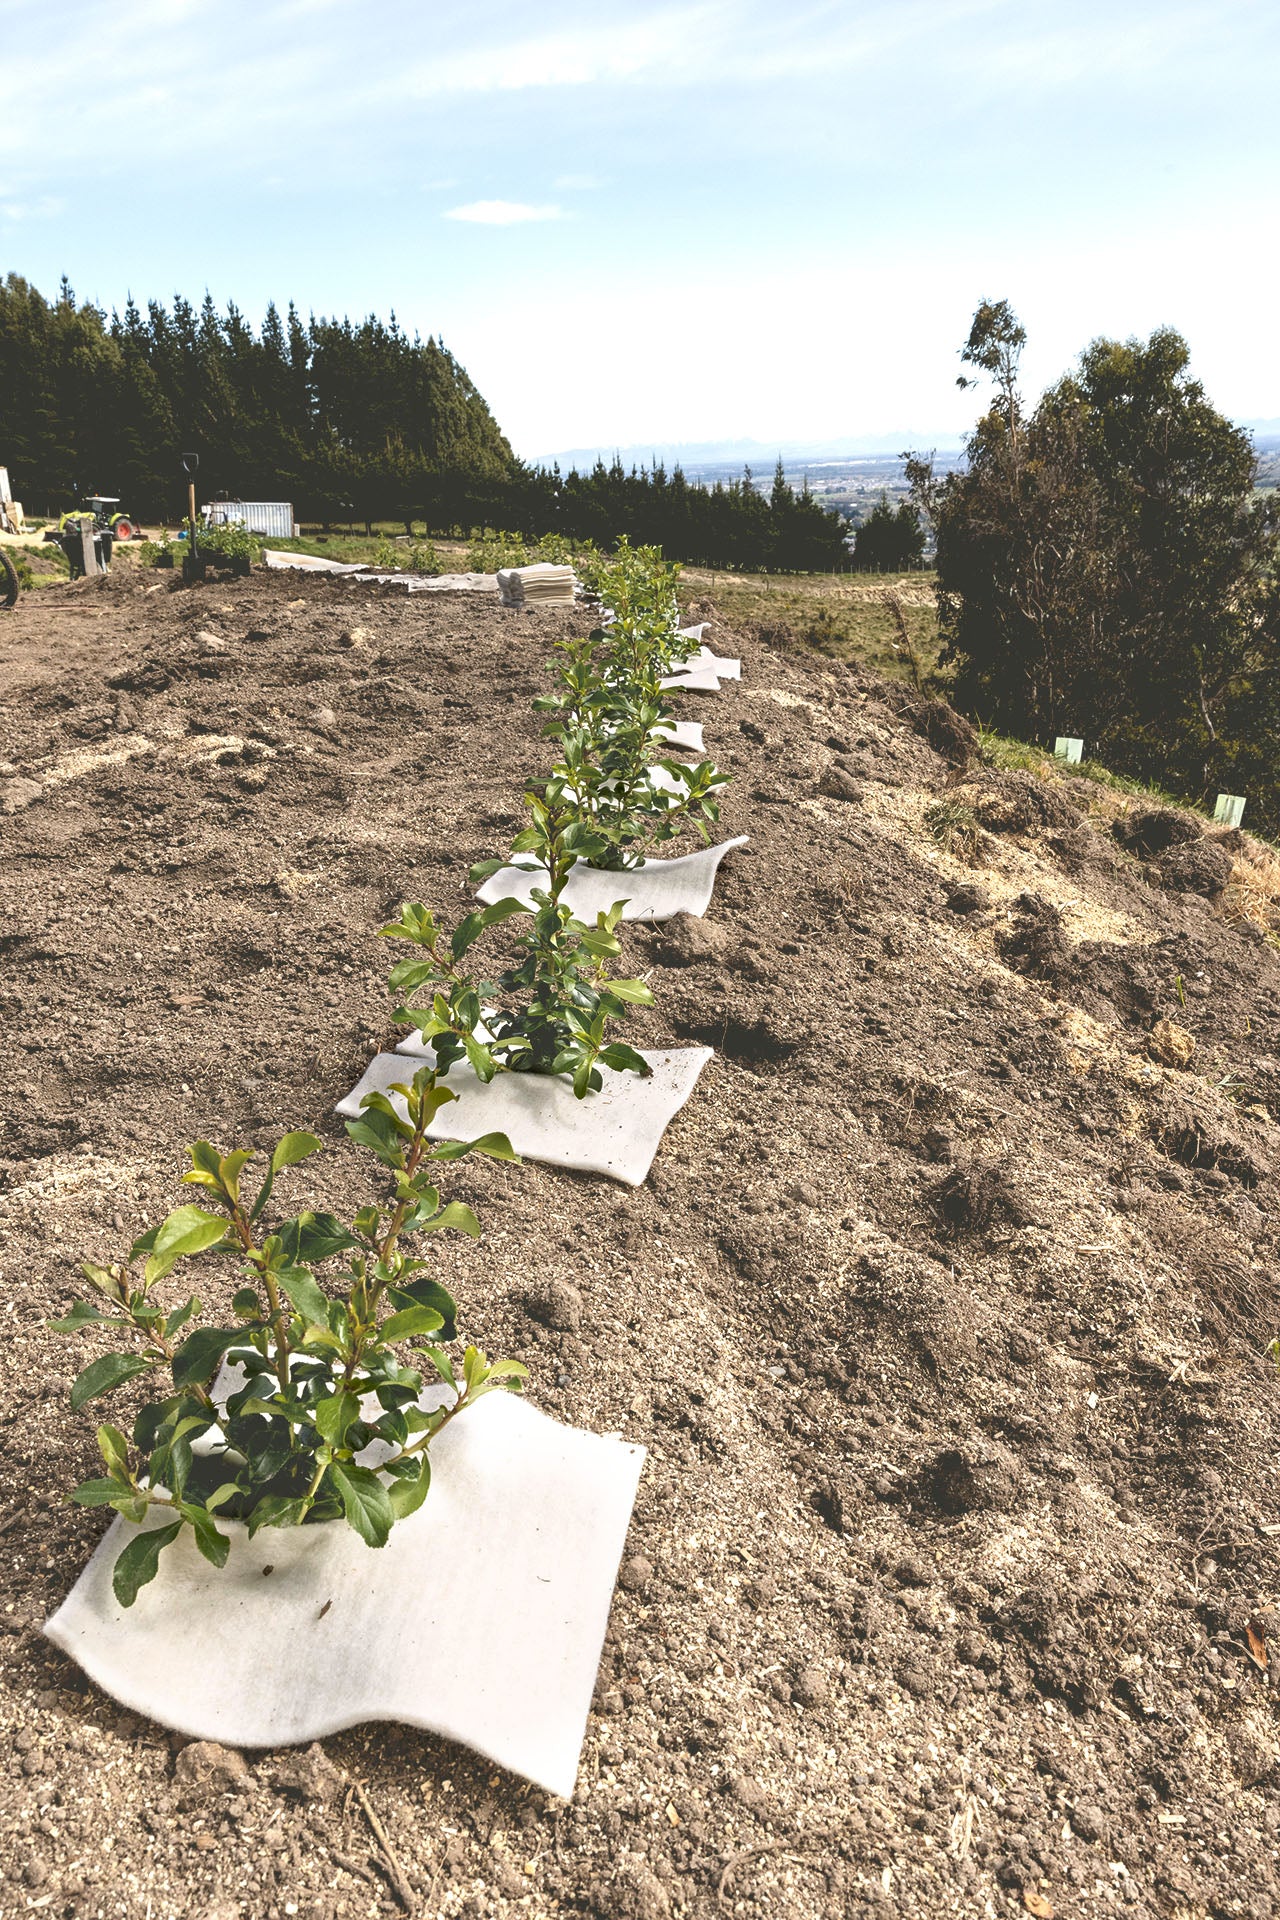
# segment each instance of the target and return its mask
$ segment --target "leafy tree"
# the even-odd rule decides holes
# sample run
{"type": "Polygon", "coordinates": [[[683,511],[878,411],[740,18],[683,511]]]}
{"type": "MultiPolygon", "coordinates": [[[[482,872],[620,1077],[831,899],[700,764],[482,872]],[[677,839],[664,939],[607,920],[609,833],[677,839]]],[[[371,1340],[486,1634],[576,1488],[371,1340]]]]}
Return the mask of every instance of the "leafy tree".
{"type": "Polygon", "coordinates": [[[906,571],[919,566],[923,558],[925,535],[915,501],[904,500],[895,508],[890,505],[887,494],[883,491],[880,498],[856,531],[853,550],[853,564],[856,570],[906,571]]]}
{"type": "Polygon", "coordinates": [[[221,315],[207,296],[198,308],[182,296],[141,309],[131,297],[111,320],[64,285],[53,303],[15,274],[0,283],[0,442],[12,477],[29,510],[66,508],[81,488],[119,493],[134,514],[179,519],[186,494],[177,457],[188,446],[199,452],[202,494],[291,500],[303,518],[400,520],[408,533],[489,525],[535,540],[549,532],[612,548],[622,535],[708,566],[799,571],[847,565],[844,522],[778,473],[767,497],[748,475],[727,487],[691,487],[680,469],[624,470],[619,459],[584,474],[533,469],[516,460],[477,388],[439,339],[409,336],[396,320],[303,317],[270,305],[258,334],[233,303],[221,315]]]}
{"type": "Polygon", "coordinates": [[[1025,336],[1006,302],[981,307],[962,357],[994,378],[996,397],[970,437],[966,468],[938,480],[928,459],[908,463],[915,499],[936,525],[943,651],[957,666],[956,698],[988,721],[1027,738],[1077,733],[1116,768],[1200,795],[1248,768],[1267,819],[1280,816],[1280,757],[1270,745],[1280,701],[1280,625],[1276,592],[1277,514],[1254,490],[1255,456],[1248,436],[1215,410],[1190,372],[1187,344],[1170,328],[1157,329],[1146,342],[1098,339],[1030,411],[1017,390],[1018,358],[1025,336]]]}

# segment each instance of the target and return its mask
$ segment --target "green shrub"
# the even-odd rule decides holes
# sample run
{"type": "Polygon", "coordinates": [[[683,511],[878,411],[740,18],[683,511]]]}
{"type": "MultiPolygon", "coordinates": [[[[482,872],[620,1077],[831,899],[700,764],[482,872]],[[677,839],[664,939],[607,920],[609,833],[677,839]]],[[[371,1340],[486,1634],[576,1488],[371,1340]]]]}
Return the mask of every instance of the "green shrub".
{"type": "MultiPolygon", "coordinates": [[[[263,542],[240,522],[228,521],[202,527],[197,530],[197,543],[199,550],[207,555],[214,555],[230,560],[248,560],[250,564],[257,564],[261,558],[263,542]]],[[[190,523],[188,519],[184,522],[189,538],[191,533],[190,523]]]]}
{"type": "Polygon", "coordinates": [[[469,572],[492,573],[500,569],[529,565],[529,555],[523,537],[518,534],[498,532],[487,527],[482,529],[472,527],[466,565],[469,572]]]}
{"type": "Polygon", "coordinates": [[[133,1538],[116,1561],[112,1587],[126,1608],[156,1573],[161,1551],[188,1528],[202,1556],[219,1568],[231,1546],[217,1516],[243,1520],[250,1530],[344,1518],[371,1547],[383,1546],[394,1523],[420,1507],[430,1487],[429,1445],[454,1416],[491,1390],[517,1387],[526,1370],[511,1359],[491,1365],[479,1349],[467,1347],[458,1372],[446,1349],[456,1338],[456,1305],[405,1242],[449,1228],[477,1238],[480,1228],[469,1207],[440,1201],[431,1166],[476,1151],[515,1160],[505,1135],[431,1145],[426,1132],[439,1109],[455,1098],[426,1067],[401,1089],[405,1118],[385,1094],[369,1095],[347,1134],[370,1150],[394,1180],[394,1198],[362,1206],[348,1227],[329,1213],[305,1210],[266,1226],[278,1176],[320,1149],[320,1140],[302,1131],[281,1139],[252,1201],[240,1189],[252,1151],[224,1153],[205,1140],[192,1144],[186,1181],[199,1187],[211,1207],[184,1205],[135,1241],[122,1264],[81,1267],[98,1301],[77,1301],[58,1331],[104,1328],[132,1335],[132,1350],[102,1353],[81,1371],[71,1390],[76,1411],[138,1378],[168,1376],[160,1398],[143,1405],[129,1436],[107,1423],[96,1434],[106,1473],[77,1487],[71,1498],[82,1506],[109,1506],[136,1524],[160,1510],[174,1518],[133,1538]],[[217,1256],[237,1262],[243,1282],[233,1299],[230,1324],[201,1325],[198,1298],[162,1300],[163,1284],[184,1260],[217,1256]],[[453,1404],[428,1413],[418,1406],[425,1372],[455,1390],[453,1404]],[[237,1362],[245,1378],[218,1402],[211,1386],[226,1359],[237,1362]],[[358,1455],[376,1439],[392,1450],[378,1470],[359,1464],[358,1455]],[[324,1282],[340,1258],[346,1267],[334,1292],[324,1282]]]}
{"type": "MultiPolygon", "coordinates": [[[[530,792],[524,795],[531,825],[513,841],[513,850],[547,871],[548,884],[532,888],[533,911],[512,898],[478,909],[463,920],[447,943],[431,912],[421,905],[402,906],[400,920],[381,929],[382,936],[411,942],[419,953],[395,965],[389,978],[393,991],[406,996],[428,990],[429,1007],[397,1006],[394,1019],[414,1026],[432,1049],[441,1074],[464,1056],[486,1084],[501,1070],[571,1077],[578,1099],[602,1088],[601,1066],[647,1075],[650,1070],[636,1050],[609,1038],[610,1026],[626,1018],[628,1006],[653,1004],[651,991],[641,980],[611,977],[607,967],[622,952],[616,934],[625,902],[620,899],[590,927],[574,916],[561,897],[574,862],[597,851],[600,843],[582,823],[575,808],[530,792]],[[519,914],[529,921],[517,944],[517,962],[492,979],[480,980],[462,965],[478,936],[519,914]]],[[[507,863],[496,858],[473,867],[470,878],[476,884],[507,863]]]]}

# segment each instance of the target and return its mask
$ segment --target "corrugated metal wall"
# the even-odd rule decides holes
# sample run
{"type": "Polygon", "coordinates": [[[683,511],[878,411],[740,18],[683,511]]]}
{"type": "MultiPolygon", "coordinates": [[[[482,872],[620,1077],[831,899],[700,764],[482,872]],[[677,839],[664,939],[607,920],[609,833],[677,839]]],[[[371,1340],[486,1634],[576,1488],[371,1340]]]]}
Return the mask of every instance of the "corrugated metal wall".
{"type": "Polygon", "coordinates": [[[292,538],[294,528],[294,517],[291,503],[226,501],[211,503],[207,509],[207,517],[213,523],[236,522],[245,525],[250,532],[273,538],[292,538]]]}

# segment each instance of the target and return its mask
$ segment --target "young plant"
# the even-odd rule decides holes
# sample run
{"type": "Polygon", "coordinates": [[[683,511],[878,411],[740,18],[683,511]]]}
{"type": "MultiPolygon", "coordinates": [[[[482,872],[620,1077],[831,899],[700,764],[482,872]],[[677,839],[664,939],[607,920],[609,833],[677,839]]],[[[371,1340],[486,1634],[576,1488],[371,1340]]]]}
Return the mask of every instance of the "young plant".
{"type": "Polygon", "coordinates": [[[527,1371],[513,1359],[494,1362],[468,1345],[457,1368],[445,1348],[456,1339],[456,1305],[411,1244],[442,1229],[480,1235],[475,1215],[461,1202],[443,1204],[433,1180],[434,1164],[478,1151],[508,1161],[516,1158],[505,1135],[492,1134],[468,1143],[428,1143],[427,1128],[452,1095],[425,1066],[397,1089],[404,1115],[385,1094],[369,1094],[347,1133],[372,1152],[392,1178],[392,1195],[361,1207],[348,1227],[330,1213],[306,1211],[266,1224],[278,1176],[320,1149],[310,1133],[290,1132],[278,1143],[252,1200],[241,1188],[253,1152],[194,1142],[185,1181],[199,1188],[206,1205],[185,1204],[136,1241],[122,1264],[82,1266],[98,1302],[78,1301],[56,1329],[108,1328],[132,1336],[132,1350],[103,1353],[80,1372],[70,1394],[75,1411],[144,1376],[161,1376],[161,1395],[143,1406],[128,1437],[119,1426],[103,1423],[96,1434],[106,1475],[82,1483],[70,1496],[78,1505],[110,1507],[144,1528],[120,1554],[112,1574],[115,1597],[126,1608],[156,1573],[162,1551],[188,1528],[202,1556],[220,1568],[231,1550],[218,1516],[244,1521],[250,1531],[344,1518],[372,1548],[384,1546],[393,1524],[419,1508],[430,1490],[430,1443],[459,1413],[493,1390],[518,1388],[527,1371]],[[203,1325],[198,1297],[168,1299],[165,1284],[184,1261],[203,1256],[234,1260],[242,1278],[227,1325],[203,1325]],[[425,1373],[446,1383],[453,1399],[433,1412],[419,1406],[425,1373]],[[360,1458],[376,1442],[387,1454],[376,1468],[360,1458]],[[330,1263],[343,1261],[340,1286],[325,1285],[330,1263]]]}
{"type": "Polygon", "coordinates": [[[696,646],[679,632],[675,582],[678,569],[665,565],[656,549],[631,549],[624,540],[613,563],[599,578],[605,623],[586,638],[559,643],[558,691],[534,701],[537,709],[555,715],[543,731],[560,745],[561,756],[552,773],[566,799],[577,805],[583,822],[604,844],[591,864],[615,871],[640,862],[648,844],[671,839],[689,819],[707,840],[705,822],[719,819],[717,792],[729,779],[709,761],[691,767],[664,755],[671,728],[671,709],[663,696],[662,681],[696,646]]]}
{"type": "MultiPolygon", "coordinates": [[[[545,872],[548,885],[531,887],[532,911],[520,901],[507,898],[469,914],[447,940],[430,911],[420,905],[404,905],[398,921],[380,929],[383,937],[408,941],[418,952],[394,966],[389,981],[395,994],[431,993],[429,1007],[397,1006],[394,1019],[414,1026],[432,1050],[441,1074],[465,1056],[486,1085],[500,1070],[570,1076],[577,1098],[602,1089],[601,1067],[647,1075],[651,1070],[638,1051],[609,1037],[610,1024],[625,1019],[629,1007],[652,1005],[651,989],[638,979],[612,977],[607,967],[622,952],[616,933],[626,902],[619,899],[590,926],[575,917],[560,897],[575,861],[603,852],[603,844],[552,785],[547,796],[525,795],[531,823],[512,843],[516,862],[545,872]],[[491,980],[479,980],[463,963],[479,935],[517,915],[528,916],[516,963],[491,980]]],[[[508,863],[496,858],[473,867],[470,879],[477,884],[508,863]]]]}

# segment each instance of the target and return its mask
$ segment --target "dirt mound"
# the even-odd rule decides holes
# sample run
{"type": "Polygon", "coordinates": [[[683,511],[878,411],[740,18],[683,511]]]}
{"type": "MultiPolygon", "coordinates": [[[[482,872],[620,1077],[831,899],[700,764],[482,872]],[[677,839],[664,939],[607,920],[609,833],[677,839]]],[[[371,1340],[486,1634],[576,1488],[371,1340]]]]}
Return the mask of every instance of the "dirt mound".
{"type": "Polygon", "coordinates": [[[1068,833],[1079,825],[1079,811],[1055,785],[1027,773],[1012,773],[1004,776],[977,800],[975,810],[980,822],[989,832],[1028,835],[1049,832],[1068,833]]]}
{"type": "Polygon", "coordinates": [[[1135,806],[1118,817],[1112,828],[1113,835],[1126,850],[1141,857],[1151,857],[1199,840],[1203,835],[1203,826],[1189,813],[1175,809],[1135,806]]]}
{"type": "MultiPolygon", "coordinates": [[[[744,658],[744,681],[685,705],[733,776],[722,827],[752,841],[724,863],[709,920],[625,932],[626,959],[657,993],[633,1034],[645,1046],[703,1035],[720,1050],[635,1193],[537,1166],[460,1165],[449,1192],[477,1207],[485,1238],[429,1249],[472,1334],[530,1364],[532,1398],[561,1417],[650,1447],[574,1801],[554,1802],[459,1749],[391,1725],[351,1730],[310,1755],[195,1756],[103,1697],[37,1633],[102,1534],[102,1515],[65,1505],[66,1487],[95,1471],[92,1420],[68,1412],[68,1381],[95,1346],[46,1329],[73,1293],[75,1261],[118,1256],[133,1225],[178,1203],[185,1140],[270,1143],[288,1125],[317,1131],[327,1204],[364,1197],[364,1166],[330,1111],[390,1031],[382,918],[404,897],[460,912],[467,865],[506,843],[521,782],[547,764],[533,698],[552,642],[586,626],[573,610],[512,614],[473,596],[407,599],[286,575],[155,594],[123,573],[106,587],[29,595],[0,628],[3,780],[27,783],[0,840],[0,1206],[12,1313],[0,1400],[0,1505],[11,1569],[1,1627],[5,1911],[347,1915],[416,1902],[424,1915],[753,1916],[755,1920],[1113,1911],[1172,1920],[1275,1912],[1280,1382],[1276,1372],[1280,963],[1264,933],[1163,882],[1159,863],[1211,843],[1176,816],[1124,856],[1090,782],[991,771],[956,785],[956,744],[870,675],[727,628],[706,603],[713,647],[744,658]],[[406,1879],[399,1894],[381,1842],[340,1774],[361,1781],[406,1879]],[[941,801],[969,811],[970,835],[936,830],[941,801]],[[1151,1047],[1161,1021],[1184,1036],[1170,1054],[1151,1047]]],[[[201,1293],[227,1311],[237,1279],[211,1267],[201,1293]]],[[[128,1425],[131,1387],[103,1409],[128,1425]]]]}

